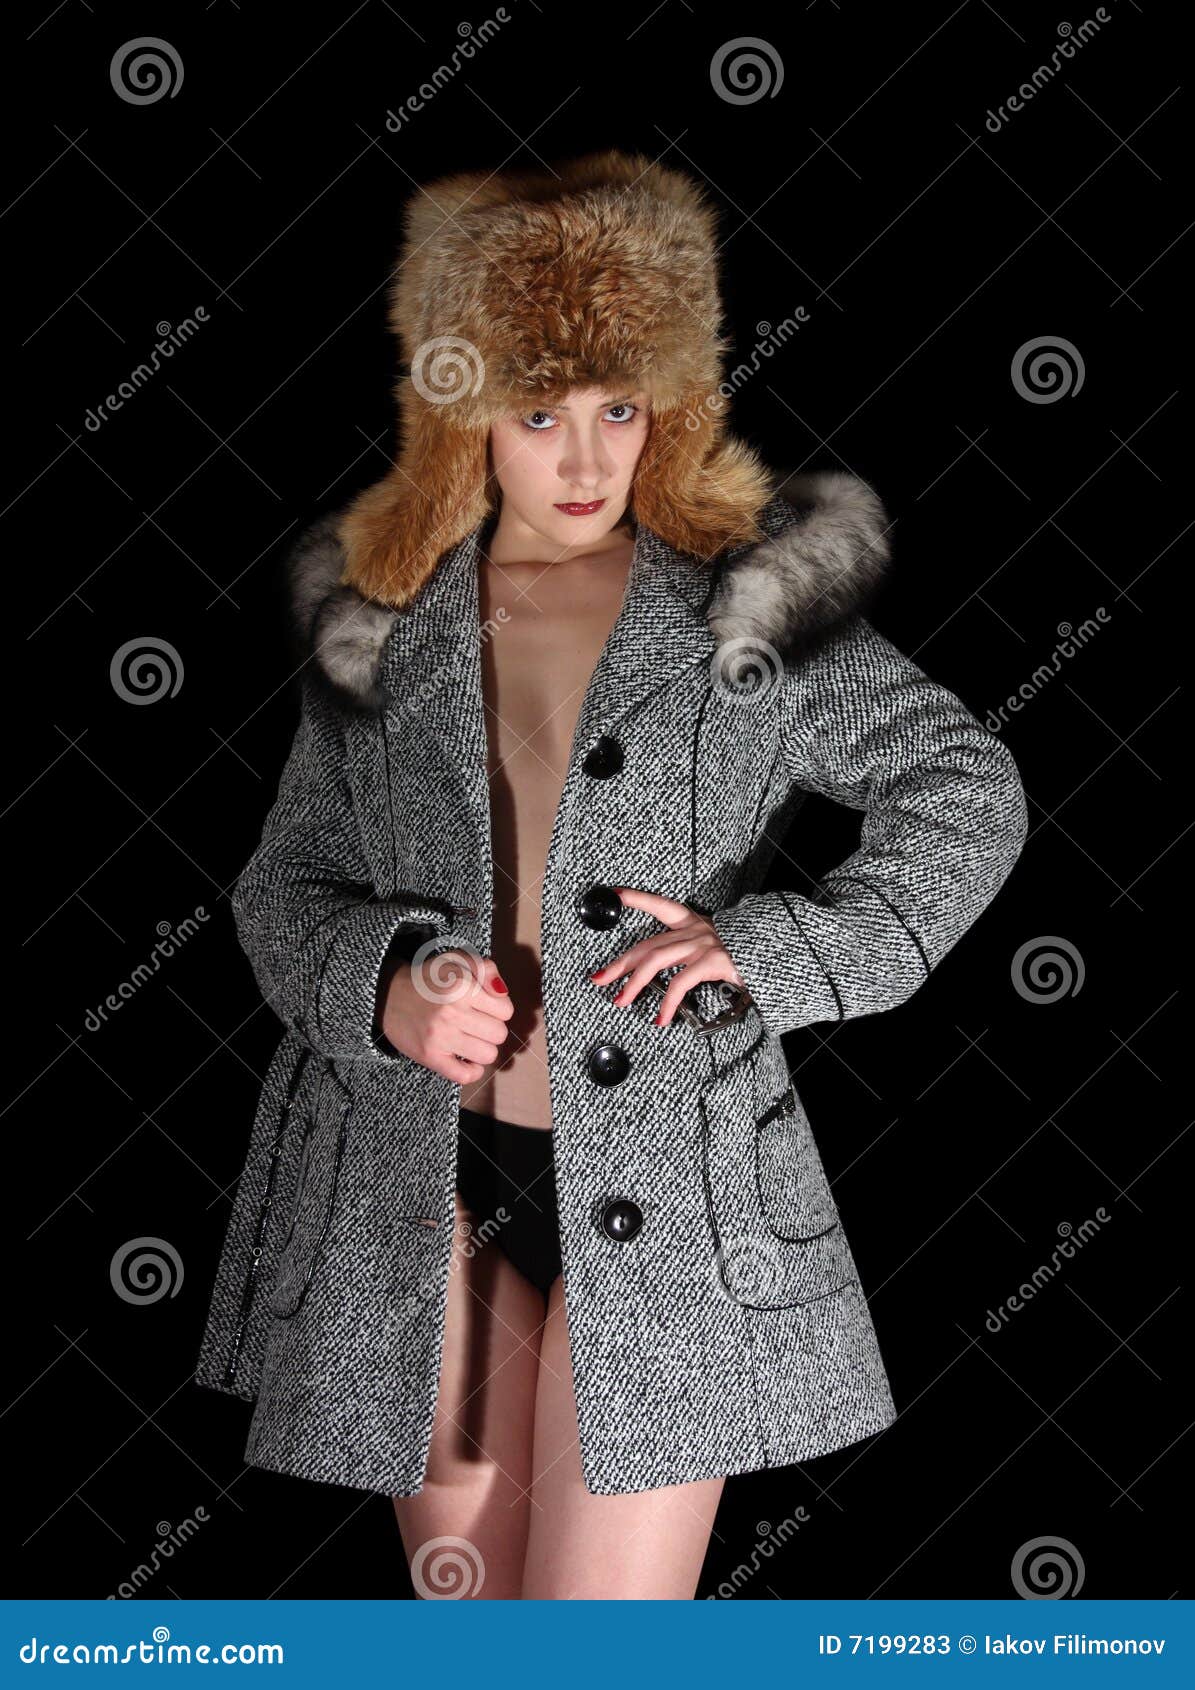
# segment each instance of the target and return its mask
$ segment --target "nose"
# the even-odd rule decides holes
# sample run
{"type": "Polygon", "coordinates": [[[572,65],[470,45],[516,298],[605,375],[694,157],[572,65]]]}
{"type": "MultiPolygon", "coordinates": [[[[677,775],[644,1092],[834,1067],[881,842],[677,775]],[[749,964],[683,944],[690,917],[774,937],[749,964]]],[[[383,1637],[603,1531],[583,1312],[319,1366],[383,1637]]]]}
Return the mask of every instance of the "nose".
{"type": "Polygon", "coordinates": [[[608,485],[614,473],[614,462],[598,426],[572,431],[558,464],[558,478],[571,492],[583,499],[597,497],[603,487],[608,485]]]}

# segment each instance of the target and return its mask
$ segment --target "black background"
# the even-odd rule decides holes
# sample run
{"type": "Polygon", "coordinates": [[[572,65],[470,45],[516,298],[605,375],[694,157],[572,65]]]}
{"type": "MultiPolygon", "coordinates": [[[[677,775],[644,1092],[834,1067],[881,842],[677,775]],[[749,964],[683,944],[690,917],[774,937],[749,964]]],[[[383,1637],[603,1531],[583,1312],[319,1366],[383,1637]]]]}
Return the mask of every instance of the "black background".
{"type": "MultiPolygon", "coordinates": [[[[807,1465],[728,1480],[699,1595],[752,1564],[739,1598],[1016,1595],[1013,1562],[1030,1539],[1065,1539],[1079,1556],[1082,1597],[1186,1595],[1166,1540],[1188,1428],[1185,1197],[1188,756],[1178,730],[1189,631],[1176,601],[1190,555],[1181,498],[1191,406],[1177,310],[1191,214],[1180,192],[1190,100],[1151,7],[1109,1],[1106,24],[995,134],[985,120],[1093,12],[988,4],[764,8],[508,5],[509,23],[395,135],[385,116],[448,60],[465,14],[432,7],[49,6],[10,16],[7,365],[15,372],[8,485],[10,986],[7,1142],[15,1169],[6,1412],[19,1592],[106,1596],[198,1507],[210,1518],[146,1587],[147,1596],[392,1596],[411,1588],[389,1501],[243,1467],[249,1407],[192,1383],[208,1293],[264,1067],[279,1032],[236,943],[227,896],[271,802],[298,708],[282,625],[282,557],[303,525],[384,473],[393,448],[393,349],[383,315],[404,198],[448,169],[529,165],[608,145],[642,151],[704,179],[721,211],[727,318],[740,357],[800,306],[809,321],[737,394],[732,426],[778,467],[851,470],[873,482],[893,520],[894,567],[872,620],[982,719],[1023,686],[1031,695],[997,727],[1015,752],[1030,802],[1028,846],[1002,894],[914,999],[890,1014],[800,1033],[789,1052],[865,1283],[901,1415],[882,1436],[807,1465]],[[112,88],[112,56],[137,35],[166,36],[184,66],[175,96],[135,105],[112,88]],[[174,1295],[130,1303],[109,1282],[113,1256],[141,1235],[169,1240],[184,1267],[174,1295]],[[109,678],[117,648],[148,637],[173,646],[181,684],[152,707],[125,702],[109,678]],[[719,97],[710,60],[734,34],[765,37],[784,80],[752,104],[719,97]],[[201,307],[209,319],[158,375],[98,429],[85,418],[177,323],[201,307]],[[1038,404],[1019,391],[1013,367],[1037,337],[1071,343],[1069,393],[1038,404]],[[97,1031],[85,1017],[201,905],[210,920],[97,1031]],[[999,1332],[984,1322],[1101,1205],[1110,1220],[999,1332]],[[1082,983],[1056,994],[1014,981],[1015,954],[1060,938],[1080,961],[1082,983]],[[1030,678],[1102,606],[1094,636],[1041,685],[1030,678]],[[808,1517],[782,1550],[755,1547],[801,1507],[808,1517]]],[[[853,847],[858,815],[810,802],[772,880],[798,888],[853,847]]]]}

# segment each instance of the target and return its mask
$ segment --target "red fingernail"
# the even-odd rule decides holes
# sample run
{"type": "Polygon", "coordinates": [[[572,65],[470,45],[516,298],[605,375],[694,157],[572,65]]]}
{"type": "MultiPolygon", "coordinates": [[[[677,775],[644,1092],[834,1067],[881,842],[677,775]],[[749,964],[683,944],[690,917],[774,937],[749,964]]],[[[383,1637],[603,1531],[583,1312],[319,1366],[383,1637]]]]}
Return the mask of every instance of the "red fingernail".
{"type": "Polygon", "coordinates": [[[499,976],[495,976],[492,982],[493,989],[498,992],[509,995],[508,988],[503,980],[499,976]]]}
{"type": "Polygon", "coordinates": [[[658,1015],[653,1018],[653,1024],[659,1026],[664,1025],[662,1016],[658,1015]]]}

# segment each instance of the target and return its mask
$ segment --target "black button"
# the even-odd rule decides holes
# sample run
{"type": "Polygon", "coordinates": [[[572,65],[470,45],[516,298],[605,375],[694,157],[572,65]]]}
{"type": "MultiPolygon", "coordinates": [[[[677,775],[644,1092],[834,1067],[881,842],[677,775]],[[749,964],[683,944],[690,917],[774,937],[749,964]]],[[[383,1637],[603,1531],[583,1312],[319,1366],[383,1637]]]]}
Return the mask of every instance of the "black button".
{"type": "Polygon", "coordinates": [[[587,1063],[589,1075],[600,1085],[614,1085],[624,1080],[630,1068],[630,1059],[623,1048],[610,1044],[595,1046],[589,1053],[587,1063]]]}
{"type": "Polygon", "coordinates": [[[607,1205],[602,1214],[601,1223],[603,1229],[609,1237],[619,1242],[628,1241],[637,1234],[643,1223],[643,1214],[638,1205],[629,1199],[616,1199],[607,1205]]]}
{"type": "Polygon", "coordinates": [[[589,927],[602,930],[610,929],[618,923],[624,907],[615,890],[609,885],[599,883],[590,886],[580,898],[578,907],[581,919],[589,927]]]}
{"type": "Polygon", "coordinates": [[[619,741],[611,736],[602,735],[586,756],[582,765],[584,772],[596,778],[607,778],[620,772],[624,763],[623,749],[619,741]]]}

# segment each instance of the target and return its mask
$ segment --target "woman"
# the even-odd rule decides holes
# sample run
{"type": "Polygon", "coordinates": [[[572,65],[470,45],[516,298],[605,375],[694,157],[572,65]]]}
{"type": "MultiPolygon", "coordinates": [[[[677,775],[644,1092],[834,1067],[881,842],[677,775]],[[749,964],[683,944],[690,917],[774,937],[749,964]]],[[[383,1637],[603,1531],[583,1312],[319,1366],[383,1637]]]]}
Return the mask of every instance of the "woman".
{"type": "Polygon", "coordinates": [[[305,534],[291,561],[303,718],[261,841],[233,893],[239,938],[285,1030],[267,1076],[223,1250],[197,1378],[255,1403],[245,1459],[266,1469],[390,1494],[421,1597],[692,1597],[725,1476],[813,1458],[885,1428],[896,1412],[856,1267],[780,1042],[787,1030],[894,1007],[913,993],[1001,887],[1026,834],[1024,795],[1010,753],[860,615],[887,558],[884,511],[868,486],[845,474],[776,478],[723,430],[715,217],[693,182],[644,158],[604,152],[538,174],[462,175],[429,185],[410,206],[391,314],[403,350],[401,451],[392,474],[305,534]],[[862,810],[861,847],[817,887],[760,890],[783,833],[808,790],[862,810]]]}

